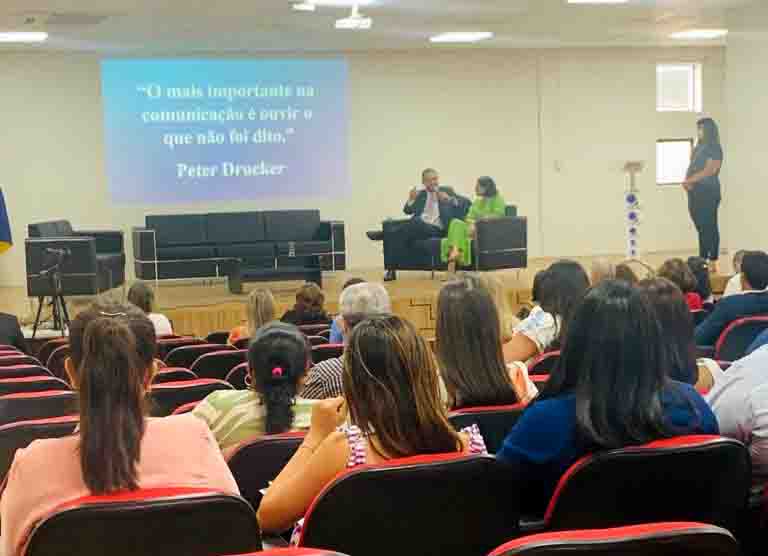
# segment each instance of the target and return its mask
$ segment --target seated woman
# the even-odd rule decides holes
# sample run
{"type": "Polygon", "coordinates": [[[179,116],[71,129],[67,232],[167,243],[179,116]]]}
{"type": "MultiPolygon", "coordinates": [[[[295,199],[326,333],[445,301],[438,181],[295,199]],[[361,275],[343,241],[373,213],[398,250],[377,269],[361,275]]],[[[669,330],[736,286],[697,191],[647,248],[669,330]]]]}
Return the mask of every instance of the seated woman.
{"type": "Polygon", "coordinates": [[[270,290],[263,288],[256,288],[250,292],[246,309],[247,325],[233,328],[230,332],[228,343],[232,345],[244,338],[250,338],[254,336],[257,330],[269,322],[273,321],[276,317],[275,302],[274,298],[270,290]]]}
{"type": "MultiPolygon", "coordinates": [[[[333,320],[331,326],[329,339],[329,343],[334,344],[340,344],[344,343],[344,336],[342,330],[342,319],[341,315],[337,315],[333,320]]],[[[358,278],[350,278],[342,285],[342,293],[350,287],[364,283],[365,283],[365,280],[358,278]]]]}
{"type": "Polygon", "coordinates": [[[696,290],[697,286],[696,278],[693,274],[688,266],[682,259],[676,258],[666,261],[658,270],[657,275],[670,281],[680,289],[685,297],[685,301],[690,311],[698,311],[703,309],[703,301],[700,295],[696,290]]]}
{"type": "Polygon", "coordinates": [[[456,219],[450,221],[447,236],[441,243],[441,260],[449,264],[449,272],[455,272],[457,265],[470,266],[473,260],[471,249],[471,241],[474,236],[474,224],[477,220],[502,217],[506,214],[506,204],[493,179],[487,176],[478,178],[476,188],[477,199],[472,203],[464,221],[456,219]]]}
{"type": "Polygon", "coordinates": [[[498,276],[491,273],[482,273],[475,276],[482,286],[491,295],[500,318],[502,343],[506,343],[512,339],[514,327],[518,325],[521,321],[511,309],[507,292],[502,281],[498,276]]]}
{"type": "Polygon", "coordinates": [[[324,308],[325,296],[321,289],[315,283],[306,283],[300,288],[296,294],[296,302],[293,308],[285,313],[280,320],[294,325],[315,324],[322,324],[326,323],[330,325],[330,319],[324,308]]]}
{"type": "MultiPolygon", "coordinates": [[[[696,359],[696,347],[694,339],[694,323],[687,304],[679,287],[665,277],[640,281],[640,287],[655,310],[667,345],[670,349],[672,362],[670,369],[670,379],[695,385],[699,392],[707,392],[712,388],[715,380],[723,377],[723,372],[715,361],[710,359],[696,359]]],[[[681,259],[680,264],[686,264],[681,259]]]]}
{"type": "Polygon", "coordinates": [[[654,311],[646,297],[639,289],[623,281],[605,281],[589,292],[573,314],[564,342],[560,363],[554,370],[546,387],[524,413],[510,432],[497,456],[499,460],[514,464],[521,473],[523,512],[542,513],[564,472],[581,457],[591,452],[646,443],[657,439],[687,434],[718,434],[718,424],[710,408],[693,387],[669,378],[674,364],[665,345],[665,338],[654,311]]]}
{"type": "Polygon", "coordinates": [[[503,357],[499,315],[491,297],[477,277],[467,276],[443,286],[438,297],[436,325],[436,350],[441,373],[448,395],[448,408],[455,409],[470,407],[504,405],[527,402],[539,392],[530,379],[524,365],[506,365],[503,357]]]}
{"type": "Polygon", "coordinates": [[[127,297],[127,301],[142,310],[153,324],[156,332],[157,336],[164,336],[174,334],[170,320],[165,315],[153,312],[155,303],[155,295],[153,290],[144,282],[136,282],[130,287],[127,297]]]}
{"type": "Polygon", "coordinates": [[[147,418],[145,414],[145,397],[154,372],[155,332],[152,324],[143,313],[134,307],[118,305],[105,306],[97,305],[77,315],[70,327],[71,358],[66,360],[66,369],[79,394],[80,427],[77,433],[68,437],[33,441],[27,448],[17,450],[0,503],[3,553],[7,556],[21,555],[33,527],[46,515],[62,503],[84,496],[109,494],[121,491],[172,486],[197,487],[238,494],[239,490],[211,433],[204,423],[188,414],[163,418],[147,418]]]}
{"type": "Polygon", "coordinates": [[[439,395],[438,374],[434,357],[426,343],[411,324],[397,316],[371,318],[357,325],[351,333],[345,353],[344,388],[346,401],[339,397],[318,402],[313,411],[311,428],[301,447],[268,489],[258,511],[258,519],[263,531],[274,532],[285,531],[304,515],[313,500],[330,481],[345,469],[368,463],[373,464],[393,459],[419,455],[458,452],[485,453],[484,441],[475,427],[458,434],[449,423],[439,395]],[[352,424],[338,428],[348,420],[352,424]]]}
{"type": "Polygon", "coordinates": [[[713,303],[714,299],[712,294],[712,290],[710,276],[710,269],[708,261],[700,257],[691,257],[687,259],[687,265],[696,279],[696,286],[695,290],[699,295],[703,304],[709,304],[713,303]]]}
{"type": "Polygon", "coordinates": [[[251,340],[248,351],[249,373],[246,380],[251,389],[245,390],[222,390],[211,393],[193,410],[193,414],[206,422],[213,433],[221,449],[225,450],[254,437],[266,434],[278,434],[294,430],[308,429],[310,424],[312,401],[298,397],[298,393],[301,389],[311,361],[311,355],[308,344],[303,334],[293,325],[273,321],[258,329],[251,340]]]}
{"type": "Polygon", "coordinates": [[[583,267],[577,262],[564,260],[554,263],[547,269],[539,273],[534,281],[533,298],[535,305],[528,316],[513,330],[513,338],[504,345],[504,358],[507,363],[524,362],[548,351],[558,349],[567,327],[568,321],[573,308],[581,299],[589,287],[589,279],[583,267]]]}
{"type": "Polygon", "coordinates": [[[590,273],[590,282],[592,286],[596,286],[603,281],[616,278],[616,266],[608,260],[604,258],[599,258],[592,262],[590,273]]]}

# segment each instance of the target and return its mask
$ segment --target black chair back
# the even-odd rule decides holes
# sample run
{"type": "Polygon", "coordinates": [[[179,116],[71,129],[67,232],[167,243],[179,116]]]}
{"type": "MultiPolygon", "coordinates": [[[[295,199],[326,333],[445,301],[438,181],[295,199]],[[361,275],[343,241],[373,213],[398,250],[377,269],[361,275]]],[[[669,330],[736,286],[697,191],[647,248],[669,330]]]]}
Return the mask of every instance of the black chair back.
{"type": "Polygon", "coordinates": [[[238,485],[241,495],[257,510],[262,498],[261,490],[268,487],[270,481],[274,480],[298,449],[304,439],[304,433],[288,433],[281,435],[265,435],[243,443],[228,457],[228,465],[238,485]]]}
{"type": "Polygon", "coordinates": [[[297,326],[301,331],[303,333],[308,336],[315,335],[320,335],[327,330],[330,330],[331,323],[330,321],[326,323],[316,324],[301,324],[297,326]]]}
{"type": "Polygon", "coordinates": [[[68,345],[69,340],[66,336],[61,338],[56,338],[49,340],[42,345],[36,355],[39,361],[47,365],[48,360],[53,351],[59,347],[63,345],[68,345]]]}
{"type": "Polygon", "coordinates": [[[37,365],[42,366],[41,362],[37,358],[23,354],[19,353],[16,353],[7,355],[0,356],[0,367],[20,365],[37,365]]]}
{"type": "Polygon", "coordinates": [[[64,380],[67,380],[67,376],[65,368],[65,361],[70,355],[70,347],[68,343],[55,348],[46,361],[46,366],[51,372],[55,376],[64,380]]]}
{"type": "Polygon", "coordinates": [[[449,420],[457,431],[472,425],[477,425],[485,441],[489,453],[495,454],[501,447],[506,436],[517,421],[525,408],[525,404],[516,404],[512,405],[466,408],[452,411],[449,415],[449,420]]]}
{"type": "Polygon", "coordinates": [[[515,537],[519,528],[519,478],[491,456],[450,454],[417,457],[351,469],[340,475],[315,499],[306,516],[299,546],[318,546],[354,555],[383,556],[408,553],[421,556],[470,555],[486,554],[505,540],[515,537]]]}
{"type": "Polygon", "coordinates": [[[746,508],[751,478],[751,462],[748,450],[738,441],[715,436],[680,436],[643,445],[598,453],[580,459],[564,474],[549,504],[545,518],[547,529],[556,530],[611,527],[663,521],[697,521],[728,527],[736,524],[746,508]]]}
{"type": "Polygon", "coordinates": [[[559,363],[560,357],[560,351],[551,351],[543,354],[536,358],[529,366],[529,373],[531,376],[541,374],[550,375],[552,372],[559,363]]]}
{"type": "Polygon", "coordinates": [[[214,556],[259,551],[262,547],[258,523],[251,507],[240,497],[203,489],[183,488],[165,488],[141,490],[113,495],[84,497],[58,508],[38,524],[31,534],[26,556],[59,556],[107,554],[111,556],[167,556],[172,553],[188,556],[214,556]]]}
{"type": "Polygon", "coordinates": [[[73,434],[79,422],[79,415],[67,416],[33,420],[19,421],[0,426],[0,481],[4,478],[10,468],[17,450],[25,448],[33,441],[39,439],[64,437],[73,434]]]}
{"type": "Polygon", "coordinates": [[[316,364],[329,359],[341,357],[344,350],[344,344],[324,344],[320,345],[316,345],[312,347],[312,354],[313,362],[316,364]]]}
{"type": "Polygon", "coordinates": [[[207,342],[199,338],[186,336],[188,337],[159,338],[157,344],[157,357],[164,361],[170,352],[179,347],[203,344],[207,342]]]}
{"type": "Polygon", "coordinates": [[[227,345],[230,333],[226,331],[218,331],[210,333],[206,336],[205,341],[206,343],[215,344],[227,345]]]}
{"type": "Polygon", "coordinates": [[[246,382],[246,378],[248,375],[248,363],[242,363],[229,372],[225,380],[238,390],[245,390],[249,388],[246,382]]]}
{"type": "Polygon", "coordinates": [[[715,347],[715,359],[725,361],[735,361],[745,356],[748,348],[757,337],[763,332],[768,329],[768,316],[753,316],[740,319],[733,322],[723,331],[718,340],[715,347]]]}
{"type": "Polygon", "coordinates": [[[169,416],[179,407],[189,403],[201,401],[212,392],[219,390],[233,390],[232,386],[225,381],[212,379],[198,379],[156,384],[152,386],[149,394],[151,415],[156,417],[169,416]]]}
{"type": "Polygon", "coordinates": [[[191,369],[194,362],[203,355],[217,351],[234,350],[232,346],[223,346],[219,344],[197,344],[178,347],[174,349],[165,357],[164,361],[168,367],[178,367],[191,369]]]}
{"type": "Polygon", "coordinates": [[[739,544],[730,532],[717,526],[698,523],[676,523],[657,523],[608,529],[569,531],[534,535],[517,539],[505,544],[492,552],[490,556],[676,556],[737,556],[741,554],[739,544]]]}
{"type": "Polygon", "coordinates": [[[0,367],[0,378],[30,377],[35,376],[46,376],[53,377],[53,374],[47,369],[38,365],[28,365],[16,365],[4,367],[0,367]]]}
{"type": "Polygon", "coordinates": [[[190,369],[200,378],[210,378],[224,380],[232,369],[246,361],[247,354],[247,350],[227,350],[207,353],[199,357],[192,365],[190,369]]]}
{"type": "Polygon", "coordinates": [[[159,370],[153,378],[152,384],[159,384],[171,382],[177,382],[189,380],[194,380],[198,379],[197,375],[193,372],[187,369],[181,368],[164,368],[159,370]]]}
{"type": "Polygon", "coordinates": [[[0,425],[26,420],[43,419],[78,414],[77,405],[77,397],[74,392],[62,390],[52,390],[54,391],[28,392],[0,396],[0,425]]]}
{"type": "Polygon", "coordinates": [[[32,376],[28,377],[20,377],[0,378],[0,396],[18,393],[29,392],[39,392],[55,390],[70,390],[69,384],[60,379],[48,376],[32,376]]]}

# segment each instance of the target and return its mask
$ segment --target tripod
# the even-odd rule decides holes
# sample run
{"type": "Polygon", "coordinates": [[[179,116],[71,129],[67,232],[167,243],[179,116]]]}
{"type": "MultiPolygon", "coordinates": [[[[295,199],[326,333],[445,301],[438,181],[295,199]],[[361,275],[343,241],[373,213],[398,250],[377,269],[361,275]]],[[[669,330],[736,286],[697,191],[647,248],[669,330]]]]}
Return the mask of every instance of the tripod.
{"type": "MultiPolygon", "coordinates": [[[[62,292],[61,269],[61,260],[48,269],[41,271],[41,276],[50,276],[53,293],[51,299],[50,306],[52,310],[53,326],[53,330],[59,330],[64,337],[65,331],[69,328],[70,322],[66,301],[62,292]]],[[[41,320],[42,309],[45,302],[45,296],[39,296],[38,299],[39,304],[34,325],[32,339],[35,339],[41,320]]]]}

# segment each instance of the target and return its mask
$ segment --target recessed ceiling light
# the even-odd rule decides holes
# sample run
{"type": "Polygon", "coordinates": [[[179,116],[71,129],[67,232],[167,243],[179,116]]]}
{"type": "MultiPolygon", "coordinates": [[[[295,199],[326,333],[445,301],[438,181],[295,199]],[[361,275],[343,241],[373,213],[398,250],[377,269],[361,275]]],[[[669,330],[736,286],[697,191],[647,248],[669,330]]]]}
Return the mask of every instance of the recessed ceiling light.
{"type": "Polygon", "coordinates": [[[474,43],[490,39],[494,37],[494,33],[490,32],[446,32],[430,37],[430,42],[437,43],[474,43]]]}
{"type": "Polygon", "coordinates": [[[703,40],[720,38],[725,36],[729,33],[727,29],[693,29],[685,31],[678,32],[670,34],[670,38],[684,40],[703,40]]]}
{"type": "Polygon", "coordinates": [[[629,2],[629,0],[567,0],[567,4],[592,4],[596,5],[601,4],[624,4],[629,2]]]}
{"type": "Polygon", "coordinates": [[[35,43],[44,42],[48,37],[48,33],[44,32],[0,32],[0,43],[35,43]]]}
{"type": "Polygon", "coordinates": [[[316,9],[316,4],[311,0],[306,0],[301,2],[297,2],[292,5],[294,11],[310,12],[314,12],[316,9]]]}

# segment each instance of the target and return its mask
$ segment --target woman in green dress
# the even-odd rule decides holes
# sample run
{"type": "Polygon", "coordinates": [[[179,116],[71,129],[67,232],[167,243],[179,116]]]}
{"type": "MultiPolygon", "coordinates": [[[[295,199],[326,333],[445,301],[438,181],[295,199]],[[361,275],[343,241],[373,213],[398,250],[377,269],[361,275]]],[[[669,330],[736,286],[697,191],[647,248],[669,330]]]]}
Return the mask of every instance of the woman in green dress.
{"type": "Polygon", "coordinates": [[[449,272],[455,272],[457,265],[468,266],[472,263],[471,243],[475,233],[475,228],[474,224],[477,220],[502,217],[506,215],[506,205],[505,201],[499,192],[493,179],[487,176],[478,178],[476,189],[477,197],[471,206],[464,220],[455,219],[450,221],[447,237],[442,240],[441,249],[441,260],[448,263],[449,272]]]}

